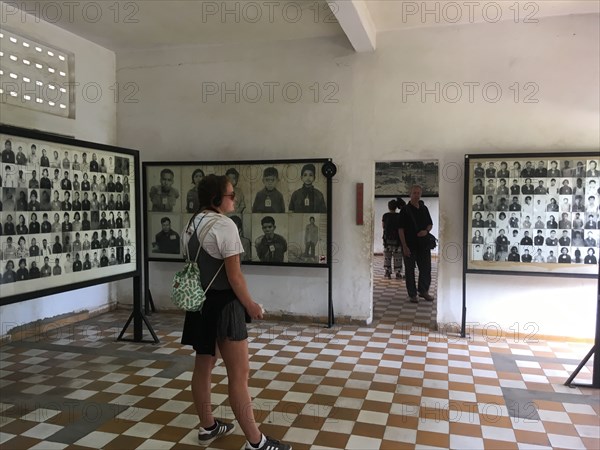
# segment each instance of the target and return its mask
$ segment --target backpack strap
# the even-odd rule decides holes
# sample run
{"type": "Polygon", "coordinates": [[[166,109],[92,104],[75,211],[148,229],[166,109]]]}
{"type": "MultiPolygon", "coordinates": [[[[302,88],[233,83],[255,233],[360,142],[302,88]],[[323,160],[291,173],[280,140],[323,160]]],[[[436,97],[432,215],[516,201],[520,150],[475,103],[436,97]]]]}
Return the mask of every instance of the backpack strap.
{"type": "Polygon", "coordinates": [[[205,290],[206,291],[208,291],[213,283],[217,276],[220,272],[224,265],[224,262],[223,262],[211,280],[209,284],[205,290]]]}
{"type": "MultiPolygon", "coordinates": [[[[219,217],[216,217],[210,222],[206,225],[203,228],[198,238],[199,244],[198,250],[195,258],[194,261],[197,261],[199,255],[201,250],[203,241],[210,230],[216,223],[219,219],[219,217]]],[[[197,229],[200,223],[200,221],[195,229],[195,234],[197,231],[197,229]]],[[[206,217],[206,214],[202,217],[201,222],[204,217],[206,217]]],[[[189,241],[188,244],[189,246],[189,241]]]]}
{"type": "MultiPolygon", "coordinates": [[[[219,220],[221,214],[218,214],[218,216],[214,218],[211,222],[204,226],[200,236],[198,237],[199,245],[195,260],[193,261],[197,261],[202,247],[202,243],[206,236],[210,230],[219,220]]],[[[208,285],[204,291],[208,291],[223,267],[224,265],[224,260],[208,285]]],[[[206,217],[206,213],[203,217],[206,217]]]]}
{"type": "Polygon", "coordinates": [[[408,204],[407,203],[406,209],[408,214],[412,220],[413,224],[414,224],[415,230],[418,234],[419,230],[419,229],[415,218],[411,210],[408,206],[408,204]]]}
{"type": "MultiPolygon", "coordinates": [[[[187,244],[186,244],[184,248],[185,250],[184,255],[185,259],[189,261],[189,239],[187,244]]],[[[185,230],[188,231],[194,220],[198,214],[194,214],[190,219],[185,230]]],[[[194,228],[194,233],[192,234],[196,234],[199,226],[201,222],[205,216],[203,216],[198,223],[194,228]]],[[[182,243],[183,241],[183,234],[182,236],[182,243]]]]}

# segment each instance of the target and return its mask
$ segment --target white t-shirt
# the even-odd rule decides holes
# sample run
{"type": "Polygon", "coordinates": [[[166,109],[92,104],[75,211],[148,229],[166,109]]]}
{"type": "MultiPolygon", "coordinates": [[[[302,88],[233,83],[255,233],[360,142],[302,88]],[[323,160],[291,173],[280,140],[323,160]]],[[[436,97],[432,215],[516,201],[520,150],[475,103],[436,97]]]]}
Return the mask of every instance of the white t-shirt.
{"type": "MultiPolygon", "coordinates": [[[[210,224],[215,218],[219,218],[210,229],[206,235],[202,244],[202,248],[211,256],[218,259],[224,259],[228,257],[243,253],[243,247],[237,227],[233,221],[228,217],[224,215],[211,212],[197,214],[189,228],[182,231],[181,236],[182,248],[187,249],[187,245],[195,227],[197,226],[197,234],[199,239],[205,226],[210,224]]],[[[193,258],[196,255],[188,255],[193,258]]]]}

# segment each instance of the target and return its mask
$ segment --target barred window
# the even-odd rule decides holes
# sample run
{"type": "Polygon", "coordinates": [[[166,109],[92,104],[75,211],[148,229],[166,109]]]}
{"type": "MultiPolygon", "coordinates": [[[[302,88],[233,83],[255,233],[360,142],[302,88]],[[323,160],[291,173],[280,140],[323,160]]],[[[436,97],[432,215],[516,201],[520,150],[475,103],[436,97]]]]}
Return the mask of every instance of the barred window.
{"type": "Polygon", "coordinates": [[[61,116],[75,118],[75,105],[73,88],[74,84],[74,54],[42,43],[18,34],[3,27],[0,33],[0,102],[61,116]]]}

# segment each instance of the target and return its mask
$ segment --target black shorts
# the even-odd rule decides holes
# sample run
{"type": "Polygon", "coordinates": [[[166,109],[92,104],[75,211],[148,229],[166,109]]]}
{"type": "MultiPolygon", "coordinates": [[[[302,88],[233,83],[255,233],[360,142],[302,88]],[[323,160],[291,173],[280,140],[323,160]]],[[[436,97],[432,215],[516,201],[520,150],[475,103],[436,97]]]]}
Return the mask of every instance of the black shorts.
{"type": "Polygon", "coordinates": [[[181,342],[184,345],[192,345],[197,354],[210,355],[215,355],[216,341],[226,339],[234,341],[241,341],[247,339],[248,335],[246,323],[250,323],[250,318],[247,314],[245,309],[237,298],[232,290],[210,290],[206,294],[206,300],[201,312],[186,312],[181,342]]]}

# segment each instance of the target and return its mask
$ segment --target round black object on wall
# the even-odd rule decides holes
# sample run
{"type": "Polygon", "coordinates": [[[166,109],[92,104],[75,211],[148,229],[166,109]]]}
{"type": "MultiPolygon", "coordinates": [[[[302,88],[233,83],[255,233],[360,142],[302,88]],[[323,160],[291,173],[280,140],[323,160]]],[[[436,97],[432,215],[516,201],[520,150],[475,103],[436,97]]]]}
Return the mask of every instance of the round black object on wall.
{"type": "Polygon", "coordinates": [[[327,178],[332,178],[337,172],[337,167],[333,162],[329,161],[328,161],[323,164],[322,169],[322,174],[327,178]]]}

